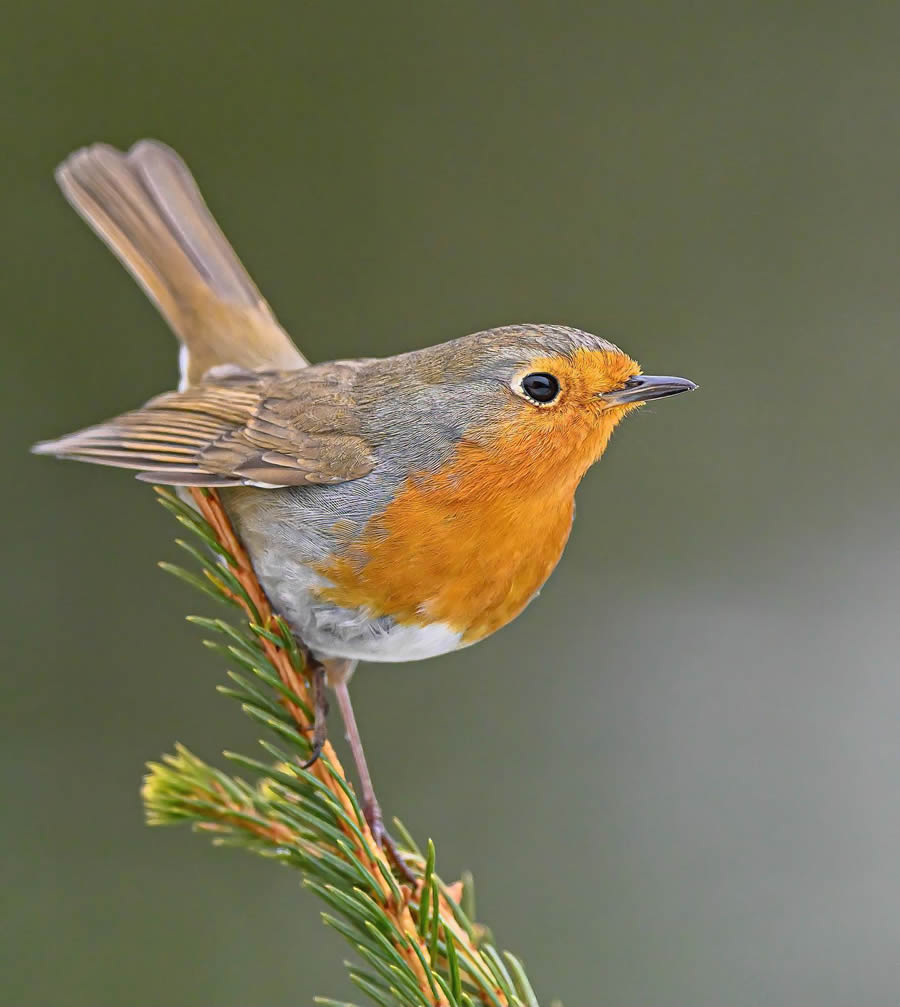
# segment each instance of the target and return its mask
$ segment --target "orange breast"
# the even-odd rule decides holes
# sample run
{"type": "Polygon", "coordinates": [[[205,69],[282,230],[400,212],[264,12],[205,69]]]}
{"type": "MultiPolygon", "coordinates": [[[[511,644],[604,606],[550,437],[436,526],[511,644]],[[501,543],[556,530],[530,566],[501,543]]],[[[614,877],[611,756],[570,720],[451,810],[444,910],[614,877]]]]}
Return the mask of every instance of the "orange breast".
{"type": "Polygon", "coordinates": [[[518,615],[550,575],[563,551],[572,524],[574,491],[585,469],[602,452],[614,422],[586,431],[568,430],[557,451],[548,445],[546,430],[533,444],[520,435],[488,445],[463,441],[450,464],[439,472],[414,475],[386,509],[370,521],[361,540],[348,545],[340,555],[317,569],[334,584],[320,592],[323,598],[346,608],[363,608],[375,615],[389,615],[401,624],[422,625],[440,622],[461,633],[464,644],[474,642],[497,630],[518,615]]]}

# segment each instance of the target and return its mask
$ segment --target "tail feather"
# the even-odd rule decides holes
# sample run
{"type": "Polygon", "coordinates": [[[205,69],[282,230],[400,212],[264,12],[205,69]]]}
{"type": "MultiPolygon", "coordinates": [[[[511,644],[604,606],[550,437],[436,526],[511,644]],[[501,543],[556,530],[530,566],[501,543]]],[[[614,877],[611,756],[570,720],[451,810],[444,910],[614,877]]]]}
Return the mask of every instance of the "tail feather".
{"type": "Polygon", "coordinates": [[[144,139],[126,154],[101,143],[73,153],[57,170],[56,178],[66,198],[136,278],[183,344],[182,385],[196,384],[210,368],[229,363],[244,369],[296,369],[307,362],[275,318],[207,208],[189,170],[174,151],[159,142],[144,139]]]}
{"type": "Polygon", "coordinates": [[[174,236],[199,272],[206,277],[210,287],[226,302],[257,308],[264,304],[263,298],[208,209],[193,177],[181,159],[169,148],[156,141],[143,140],[136,144],[129,153],[128,158],[174,236]]]}

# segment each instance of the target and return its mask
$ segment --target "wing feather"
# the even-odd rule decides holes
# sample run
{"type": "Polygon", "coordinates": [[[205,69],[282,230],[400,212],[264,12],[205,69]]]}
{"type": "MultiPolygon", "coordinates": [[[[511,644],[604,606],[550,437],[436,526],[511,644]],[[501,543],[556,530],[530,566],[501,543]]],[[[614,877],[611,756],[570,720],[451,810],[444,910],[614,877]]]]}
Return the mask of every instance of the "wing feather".
{"type": "Polygon", "coordinates": [[[351,387],[360,366],[354,361],[273,374],[240,373],[155,397],[142,408],[72,434],[34,446],[37,453],[138,470],[138,479],[175,485],[215,486],[248,484],[272,487],[335,483],[359,478],[373,469],[375,462],[372,450],[361,435],[352,403],[351,387]]]}

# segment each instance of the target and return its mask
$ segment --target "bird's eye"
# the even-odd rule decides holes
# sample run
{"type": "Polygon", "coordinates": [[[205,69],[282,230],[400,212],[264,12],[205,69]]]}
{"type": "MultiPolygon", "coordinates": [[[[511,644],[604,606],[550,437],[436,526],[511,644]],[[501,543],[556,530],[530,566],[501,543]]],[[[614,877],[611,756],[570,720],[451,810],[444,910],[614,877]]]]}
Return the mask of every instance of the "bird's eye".
{"type": "Polygon", "coordinates": [[[559,394],[560,390],[559,382],[553,375],[543,372],[527,374],[521,381],[521,388],[527,398],[540,405],[546,405],[554,401],[559,394]]]}

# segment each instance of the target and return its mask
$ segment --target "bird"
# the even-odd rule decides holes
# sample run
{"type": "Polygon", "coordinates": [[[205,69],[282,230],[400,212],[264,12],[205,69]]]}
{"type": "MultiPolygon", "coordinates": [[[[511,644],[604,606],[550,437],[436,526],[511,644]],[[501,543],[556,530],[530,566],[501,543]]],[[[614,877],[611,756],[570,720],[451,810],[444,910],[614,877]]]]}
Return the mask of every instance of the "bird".
{"type": "MultiPolygon", "coordinates": [[[[617,424],[645,402],[696,389],[686,378],[645,375],[635,361],[607,339],[557,323],[504,325],[398,355],[310,364],[278,321],[212,216],[188,167],[169,146],[144,139],[125,152],[100,142],[75,152],[59,165],[55,177],[66,199],[129,270],[179,339],[180,385],[134,410],[83,430],[34,445],[35,453],[135,470],[137,479],[178,488],[216,488],[263,588],[337,699],[360,783],[362,808],[377,843],[389,842],[347,687],[359,662],[416,662],[475,644],[515,619],[538,593],[562,555],[573,521],[575,491],[588,469],[601,457],[617,424]]],[[[316,747],[325,742],[325,685],[316,699],[316,747]]]]}

